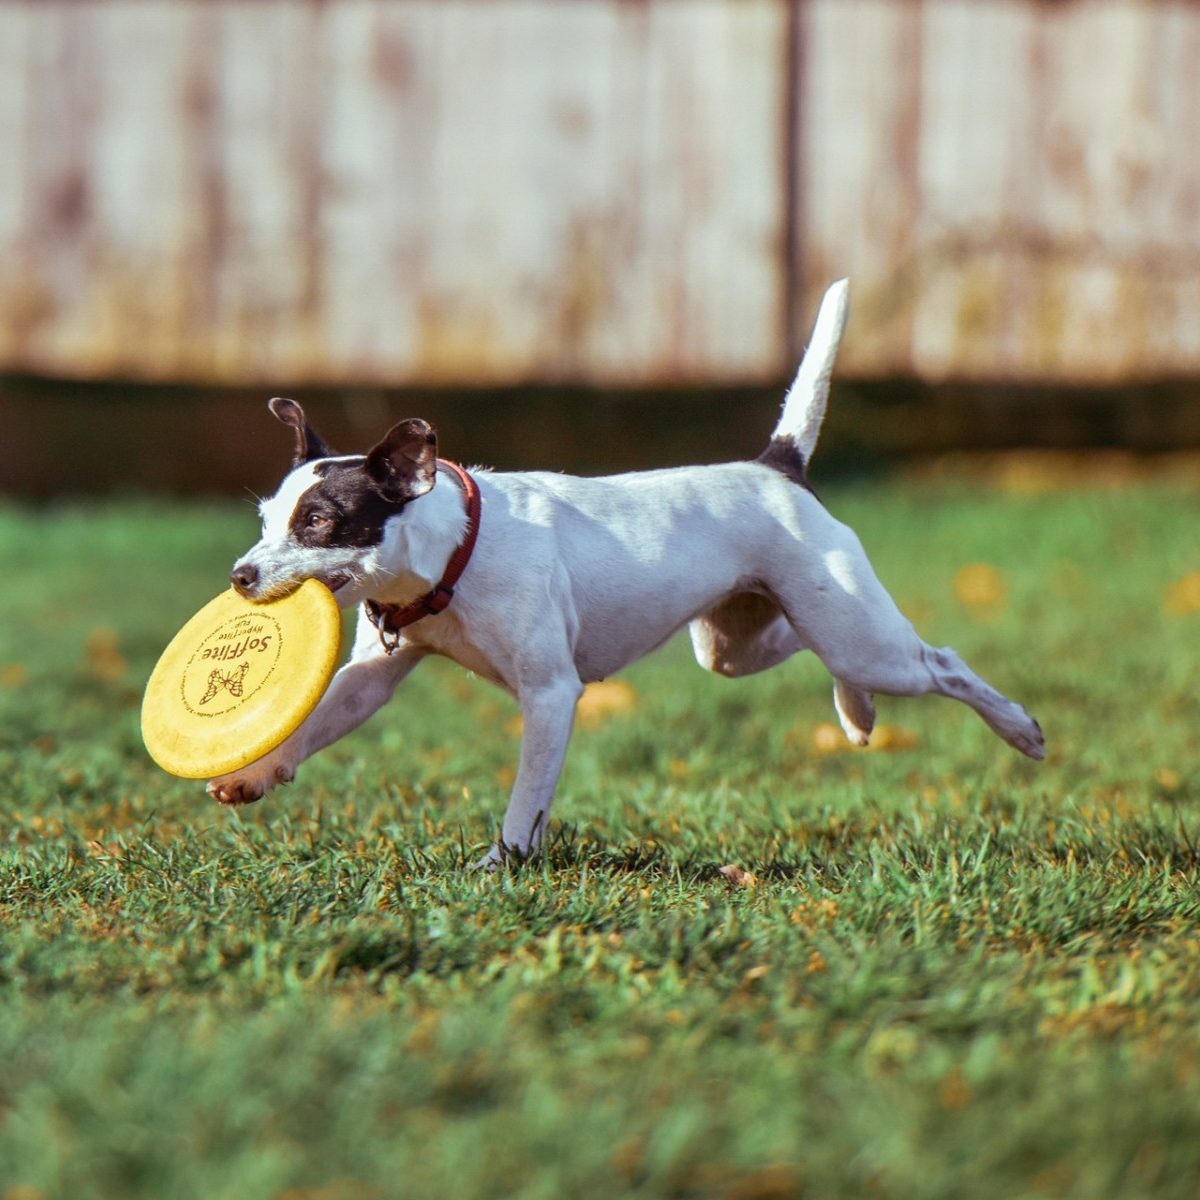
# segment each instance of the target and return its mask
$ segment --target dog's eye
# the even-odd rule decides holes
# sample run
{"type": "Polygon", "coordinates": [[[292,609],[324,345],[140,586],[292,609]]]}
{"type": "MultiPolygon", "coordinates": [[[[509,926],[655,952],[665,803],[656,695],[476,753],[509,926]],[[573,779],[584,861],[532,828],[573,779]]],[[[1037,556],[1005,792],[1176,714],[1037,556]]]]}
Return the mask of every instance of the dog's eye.
{"type": "Polygon", "coordinates": [[[310,529],[323,529],[328,527],[331,523],[331,518],[321,513],[314,512],[309,515],[306,522],[306,527],[310,529]]]}

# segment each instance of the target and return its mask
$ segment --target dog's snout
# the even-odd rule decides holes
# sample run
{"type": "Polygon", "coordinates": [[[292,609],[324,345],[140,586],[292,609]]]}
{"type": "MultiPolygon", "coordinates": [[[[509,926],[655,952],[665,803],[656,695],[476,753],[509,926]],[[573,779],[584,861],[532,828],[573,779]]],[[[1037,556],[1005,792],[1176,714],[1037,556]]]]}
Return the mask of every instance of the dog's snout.
{"type": "Polygon", "coordinates": [[[243,595],[248,597],[252,595],[259,581],[259,572],[257,567],[248,563],[241,563],[236,565],[231,575],[231,583],[236,590],[243,595]]]}

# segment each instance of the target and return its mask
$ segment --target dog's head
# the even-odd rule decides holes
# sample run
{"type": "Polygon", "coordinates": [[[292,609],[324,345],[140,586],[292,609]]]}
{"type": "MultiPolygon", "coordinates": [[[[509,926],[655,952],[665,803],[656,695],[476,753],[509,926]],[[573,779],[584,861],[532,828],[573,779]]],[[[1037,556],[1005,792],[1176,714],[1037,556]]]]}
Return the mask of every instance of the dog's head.
{"type": "Polygon", "coordinates": [[[420,591],[427,571],[406,552],[403,525],[414,522],[413,502],[433,490],[436,481],[437,439],[432,427],[416,417],[399,422],[365,455],[339,455],[314,431],[298,402],[277,397],[268,403],[272,414],[295,431],[294,465],[274,496],[261,502],[262,538],[234,565],[230,581],[241,594],[255,600],[270,600],[288,593],[309,577],[328,585],[343,607],[396,591],[420,591]]]}

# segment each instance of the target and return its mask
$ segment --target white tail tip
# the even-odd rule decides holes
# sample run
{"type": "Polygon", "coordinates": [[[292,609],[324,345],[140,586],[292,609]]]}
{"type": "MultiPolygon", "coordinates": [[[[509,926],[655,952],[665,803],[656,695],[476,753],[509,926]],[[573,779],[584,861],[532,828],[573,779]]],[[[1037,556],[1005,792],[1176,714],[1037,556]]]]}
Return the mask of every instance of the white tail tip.
{"type": "Polygon", "coordinates": [[[848,279],[842,279],[829,286],[822,301],[809,345],[785,399],[782,413],[772,439],[790,438],[807,463],[815,447],[824,417],[834,362],[848,317],[848,279]]]}

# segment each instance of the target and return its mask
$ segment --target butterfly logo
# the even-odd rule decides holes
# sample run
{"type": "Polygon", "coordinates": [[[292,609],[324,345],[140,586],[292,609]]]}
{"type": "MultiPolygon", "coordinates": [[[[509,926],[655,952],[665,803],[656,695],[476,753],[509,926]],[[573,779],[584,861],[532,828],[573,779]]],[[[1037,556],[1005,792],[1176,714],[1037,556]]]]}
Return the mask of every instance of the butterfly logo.
{"type": "Polygon", "coordinates": [[[218,669],[214,669],[210,672],[205,693],[198,703],[201,705],[206,704],[223,689],[236,698],[242,698],[244,690],[244,682],[250,663],[243,661],[236,673],[224,674],[218,669]]]}

